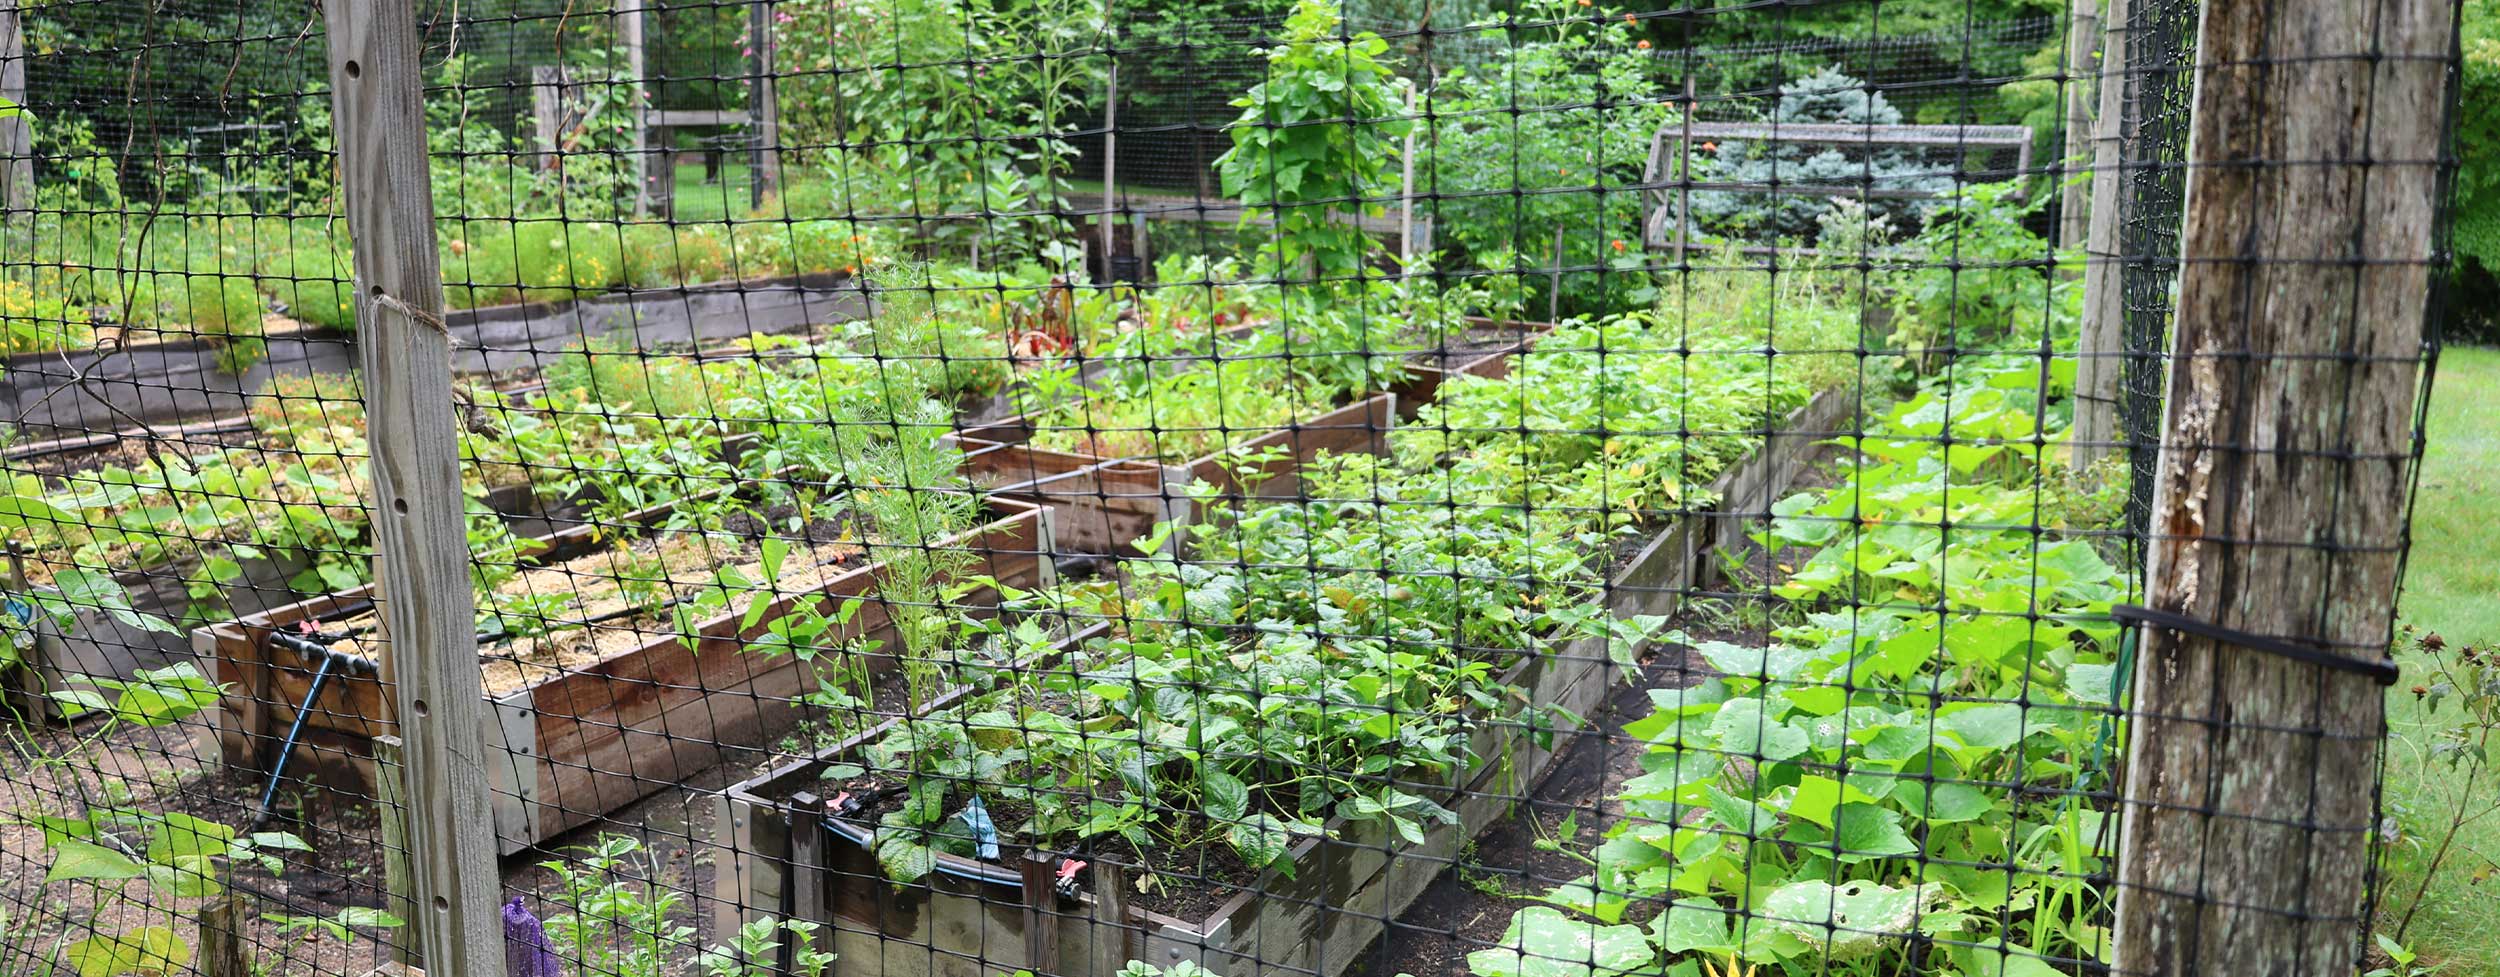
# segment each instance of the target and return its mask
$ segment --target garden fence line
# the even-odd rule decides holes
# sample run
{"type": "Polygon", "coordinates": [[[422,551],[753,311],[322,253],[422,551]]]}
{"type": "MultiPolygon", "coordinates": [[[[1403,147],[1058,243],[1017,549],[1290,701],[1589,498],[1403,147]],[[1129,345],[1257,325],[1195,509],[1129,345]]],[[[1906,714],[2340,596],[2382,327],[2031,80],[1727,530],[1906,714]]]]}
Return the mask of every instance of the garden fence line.
{"type": "Polygon", "coordinates": [[[18,145],[0,273],[9,492],[0,609],[0,972],[66,977],[295,974],[463,977],[1203,977],[2336,974],[2370,970],[2389,646],[2436,338],[2457,10],[2442,0],[2116,0],[2083,16],[1928,3],[1652,9],[1578,0],[1475,4],[885,0],[566,4],[521,0],[192,5],[60,0],[0,17],[0,147],[18,145]]]}

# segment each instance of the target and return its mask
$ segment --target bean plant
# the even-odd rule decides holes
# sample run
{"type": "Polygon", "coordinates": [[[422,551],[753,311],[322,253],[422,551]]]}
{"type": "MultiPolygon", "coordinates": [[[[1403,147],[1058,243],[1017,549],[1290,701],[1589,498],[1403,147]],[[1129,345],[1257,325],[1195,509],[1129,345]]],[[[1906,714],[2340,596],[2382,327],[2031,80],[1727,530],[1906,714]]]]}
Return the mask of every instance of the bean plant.
{"type": "MultiPolygon", "coordinates": [[[[1457,815],[1412,784],[1446,782],[1497,758],[1476,754],[1476,733],[1487,728],[1565,729],[1576,719],[1529,708],[1503,677],[1509,667],[1581,642],[1621,661],[1660,631],[1660,619],[1616,620],[1602,604],[1610,538],[1634,530],[1600,510],[1481,503],[1522,480],[1572,483],[1609,457],[1603,449],[1522,460],[1420,425],[1391,431],[1395,457],[1324,458],[1305,473],[1313,501],[1221,504],[1207,487],[1199,501],[1216,513],[1188,529],[1188,557],[1127,561],[1121,581],[1031,597],[1057,612],[1110,622],[1113,632],[1076,649],[1062,666],[976,694],[938,714],[912,718],[830,774],[894,771],[907,778],[905,803],[882,814],[876,850],[891,877],[911,880],[931,871],[939,854],[976,855],[979,841],[959,814],[976,800],[1031,810],[1023,823],[1000,826],[1007,836],[1053,850],[1107,846],[1154,865],[1144,853],[1205,843],[1230,846],[1246,865],[1291,874],[1298,840],[1359,825],[1417,844],[1457,815]]],[[[1737,396],[1765,388],[1762,376],[1722,370],[1694,373],[1693,399],[1718,406],[1729,431],[1760,430],[1769,410],[1804,399],[1792,382],[1782,400],[1737,396]]],[[[1625,341],[1653,324],[1636,318],[1588,327],[1625,341]]],[[[1734,433],[1727,451],[1691,463],[1705,475],[1749,448],[1734,433]]],[[[1557,399],[1555,407],[1586,395],[1562,384],[1525,384],[1557,399]]],[[[1463,379],[1448,385],[1460,402],[1474,396],[1463,379]]],[[[1139,545],[1158,552],[1174,526],[1139,545]]]]}
{"type": "Polygon", "coordinates": [[[2092,883],[2114,852],[2113,823],[2096,802],[2114,752],[2119,629],[2105,617],[2127,582],[2097,546],[2097,527],[2068,520],[2065,513],[2106,511],[2083,499],[2066,500],[2056,454],[2043,450],[2047,401],[2035,373],[1974,371],[1902,403],[1852,439],[1842,485],[1785,499],[1756,539],[1790,572],[1771,589],[1798,612],[1762,648],[1681,637],[1718,673],[1695,688],[1652,692],[1657,710],[1625,731],[1648,742],[1640,775],[1614,794],[1627,814],[1584,859],[1590,870],[1515,916],[1503,947],[1471,954],[1470,967],[1481,975],[1644,972],[1669,964],[1695,974],[1694,961],[1733,959],[1781,973],[1823,973],[1834,964],[1868,972],[1909,972],[1916,947],[1933,947],[1916,972],[2050,974],[2073,960],[2105,962],[2110,896],[2092,883]],[[1636,907],[1658,913],[1643,925],[1626,920],[1636,907]]]}

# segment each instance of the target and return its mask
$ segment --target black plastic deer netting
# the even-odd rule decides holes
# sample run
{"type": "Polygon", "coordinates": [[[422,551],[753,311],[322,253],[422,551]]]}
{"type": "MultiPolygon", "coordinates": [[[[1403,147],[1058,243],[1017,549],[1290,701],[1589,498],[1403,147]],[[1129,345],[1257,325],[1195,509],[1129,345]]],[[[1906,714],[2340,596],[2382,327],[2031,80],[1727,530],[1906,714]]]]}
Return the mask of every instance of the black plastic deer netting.
{"type": "MultiPolygon", "coordinates": [[[[504,951],[494,977],[719,975],[1712,977],[1876,973],[2010,977],[2118,972],[2121,824],[2165,800],[2128,792],[2129,754],[2137,670],[2158,460],[2203,442],[2161,421],[2183,267],[2193,5],[2130,1],[2118,50],[2069,64],[2074,10],[2042,5],[1903,2],[1671,8],[1572,0],[1485,4],[889,0],[420,2],[412,35],[367,34],[374,4],[62,2],[0,12],[8,167],[0,319],[8,345],[7,786],[0,789],[0,971],[89,977],[466,971],[418,950],[460,918],[504,951]],[[2059,239],[2061,189],[2090,175],[2089,104],[2108,85],[2126,114],[2109,244],[2059,239]],[[462,513],[463,578],[425,578],[390,529],[412,498],[462,513]],[[2117,449],[2076,443],[2079,363],[2126,361],[2117,449]],[[372,269],[406,242],[361,220],[431,228],[441,298],[372,269]],[[411,757],[399,734],[446,715],[477,710],[478,755],[411,757]],[[422,133],[335,126],[377,84],[422,104],[422,133]],[[459,479],[375,489],[416,439],[456,447],[459,479]],[[423,823],[448,766],[483,780],[480,823],[423,823]],[[452,382],[405,403],[406,350],[448,338],[452,382]],[[330,49],[333,32],[416,51],[413,80],[330,49]],[[2103,280],[2123,291],[2123,350],[2085,347],[2103,280]],[[462,621],[449,640],[391,641],[415,606],[462,621]],[[495,873],[462,904],[424,887],[445,864],[495,873]],[[424,180],[376,181],[419,154],[424,180]]],[[[2381,457],[2341,427],[2282,456],[2381,457]]],[[[2411,368],[2412,348],[2318,355],[2411,368]]],[[[2303,839],[2342,845],[2351,826],[2310,817],[2303,839]]],[[[2402,515],[2398,490],[2343,504],[2402,515]]],[[[2216,711],[2219,729],[2282,732],[2216,711]]]]}
{"type": "MultiPolygon", "coordinates": [[[[2130,446],[2159,444],[2163,371],[2156,352],[2164,348],[2173,313],[2185,200],[2188,104],[2195,51],[2195,3],[2128,0],[2124,27],[2127,71],[2121,84],[2122,121],[2119,148],[2126,195],[2120,203],[2122,339],[2127,354],[2119,372],[2119,425],[2130,446]]],[[[2131,527],[2142,533],[2152,505],[2153,451],[2132,451],[2133,479],[2131,527]]]]}

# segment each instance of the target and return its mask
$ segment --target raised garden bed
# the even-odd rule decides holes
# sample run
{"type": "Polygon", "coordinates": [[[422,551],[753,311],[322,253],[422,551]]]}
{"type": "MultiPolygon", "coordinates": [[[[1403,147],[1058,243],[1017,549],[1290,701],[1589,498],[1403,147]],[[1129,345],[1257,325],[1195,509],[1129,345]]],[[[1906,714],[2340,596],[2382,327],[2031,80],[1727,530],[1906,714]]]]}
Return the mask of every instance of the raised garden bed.
{"type": "MultiPolygon", "coordinates": [[[[968,426],[957,438],[973,464],[974,478],[987,487],[1045,500],[1057,510],[1060,554],[1072,557],[1120,557],[1134,555],[1130,545],[1162,522],[1188,523],[1196,506],[1187,488],[1201,479],[1216,487],[1220,497],[1242,498],[1244,481],[1236,474],[1242,456],[1277,453],[1256,466],[1254,498],[1291,499],[1301,491],[1297,470],[1321,453],[1377,453],[1392,422],[1411,419],[1449,377],[1465,374],[1494,378],[1506,375],[1510,357],[1553,326],[1469,317],[1465,332],[1436,338],[1433,347],[1406,354],[1407,377],[1384,393],[1272,431],[1247,432],[1232,445],[1177,463],[1031,445],[1040,427],[1031,414],[968,426]]],[[[1113,362],[1089,362],[1081,379],[1091,385],[1113,362]]],[[[1236,338],[1269,325],[1256,322],[1224,333],[1236,338]]]]}
{"type": "MultiPolygon", "coordinates": [[[[1009,379],[999,390],[964,395],[958,404],[958,416],[966,424],[991,424],[1019,417],[1032,402],[1033,392],[1024,374],[1029,368],[1057,363],[1073,363],[1075,370],[1074,382],[1081,386],[1090,386],[1115,370],[1135,362],[1134,358],[1115,353],[1076,356],[1042,357],[1017,355],[1011,351],[1004,357],[1009,367],[1009,379]]],[[[1270,324],[1263,322],[1251,322],[1231,326],[1216,332],[1199,334],[1195,341],[1209,348],[1248,337],[1270,324]]],[[[1199,355],[1194,351],[1156,355],[1157,361],[1176,362],[1199,355]]]]}
{"type": "MultiPolygon", "coordinates": [[[[129,329],[109,348],[16,354],[0,360],[0,416],[11,417],[22,439],[73,438],[130,426],[235,413],[274,376],[351,372],[359,364],[353,334],[289,322],[265,334],[266,357],[239,375],[220,366],[222,339],[175,330],[129,329]]],[[[519,304],[452,311],[444,317],[453,337],[455,371],[474,375],[534,368],[545,353],[595,337],[618,337],[642,348],[763,333],[789,333],[829,321],[863,317],[869,305],[866,290],[849,274],[821,273],[778,278],[637,290],[562,302],[519,304]]]]}
{"type": "MultiPolygon", "coordinates": [[[[321,419],[304,428],[283,414],[273,419],[244,414],[165,429],[137,428],[108,434],[20,446],[10,454],[15,467],[58,481],[71,490],[90,490],[111,480],[96,474],[109,466],[134,465],[147,457],[149,448],[200,459],[214,452],[243,480],[247,470],[264,474],[300,464],[347,485],[346,476],[324,470],[325,463],[344,462],[340,446],[327,443],[301,454],[293,441],[328,426],[324,439],[340,433],[326,408],[314,407],[321,419]]],[[[281,546],[244,545],[223,534],[236,519],[225,515],[216,527],[152,535],[189,544],[232,565],[208,597],[193,592],[203,563],[200,553],[121,552],[104,558],[133,612],[167,621],[191,619],[228,620],[291,604],[340,585],[299,590],[296,582],[311,566],[307,553],[281,546]]],[[[191,655],[191,644],[183,633],[139,627],[125,616],[87,608],[40,643],[30,665],[50,675],[128,679],[139,669],[160,667],[191,655]]],[[[479,502],[499,516],[514,540],[537,540],[541,547],[583,524],[592,497],[548,498],[525,478],[488,488],[479,502]]],[[[202,486],[166,492],[158,504],[193,508],[213,500],[242,501],[253,490],[202,486]]],[[[35,552],[26,561],[38,569],[98,569],[62,552],[35,552]]],[[[498,388],[497,395],[512,396],[539,389],[539,383],[524,378],[498,388]]],[[[721,441],[722,457],[734,460],[750,437],[741,435],[721,441]]],[[[506,478],[528,474],[506,465],[499,473],[506,478]]],[[[286,403],[255,394],[255,404],[286,403]]],[[[313,503],[335,510],[335,499],[313,503]]]]}
{"type": "Polygon", "coordinates": [[[1467,328],[1459,334],[1443,337],[1436,347],[1408,355],[1409,378],[1390,389],[1399,399],[1399,421],[1410,421],[1421,407],[1432,402],[1442,382],[1462,373],[1497,379],[1508,374],[1510,356],[1525,349],[1554,327],[1553,323],[1504,321],[1472,316],[1465,320],[1467,328]]]}
{"type": "MultiPolygon", "coordinates": [[[[1324,836],[1304,839],[1292,852],[1292,876],[1269,870],[1199,919],[1177,918],[1136,907],[1118,867],[1096,865],[1070,895],[1052,885],[1060,859],[1010,849],[995,863],[939,854],[937,871],[908,886],[888,882],[876,858],[856,840],[869,826],[829,819],[815,788],[829,766],[852,759],[892,724],[731,787],[720,796],[714,852],[719,932],[767,915],[824,923],[839,959],[830,972],[847,977],[984,977],[1025,967],[1043,973],[1109,973],[1131,959],[1161,965],[1190,960],[1220,974],[1337,977],[1457,856],[1466,844],[1533,788],[1578,732],[1539,724],[1477,725],[1472,735],[1475,764],[1443,781],[1397,785],[1451,808],[1458,823],[1430,827],[1422,844],[1407,843],[1382,824],[1331,821],[1324,836]]],[[[1697,514],[1665,524],[1610,572],[1604,606],[1615,618],[1672,613],[1693,583],[1696,561],[1710,544],[1712,516],[1697,514]]],[[[1787,418],[1759,448],[1711,482],[1723,510],[1777,493],[1802,470],[1823,432],[1855,406],[1849,396],[1825,391],[1787,418]]],[[[1602,638],[1589,637],[1511,666],[1500,680],[1525,691],[1530,704],[1586,716],[1604,696],[1616,667],[1602,638]]]]}
{"type": "MultiPolygon", "coordinates": [[[[59,494],[75,498],[126,478],[81,475],[115,465],[140,469],[143,494],[114,502],[62,502],[83,515],[93,534],[63,533],[36,556],[34,582],[44,583],[53,567],[110,568],[137,612],[169,620],[227,621],[352,586],[364,577],[360,566],[341,572],[364,522],[350,473],[360,465],[364,432],[350,377],[279,383],[251,398],[253,412],[167,431],[146,429],[25,446],[15,458],[59,494]],[[216,469],[149,468],[148,451],[169,438],[183,456],[214,449],[216,469]],[[296,513],[318,508],[330,515],[311,538],[291,529],[296,513]],[[221,568],[214,588],[202,588],[202,559],[221,568]],[[309,574],[306,561],[310,552],[327,554],[330,565],[309,574]]],[[[763,358],[699,346],[681,355],[599,354],[545,364],[483,396],[471,423],[494,419],[479,435],[474,476],[495,486],[480,501],[502,517],[504,537],[471,541],[482,554],[525,540],[542,549],[594,532],[586,521],[609,508],[596,504],[610,480],[635,503],[686,493],[686,484],[642,484],[701,453],[724,467],[737,462],[759,433],[714,434],[760,423],[748,398],[762,398],[800,422],[838,408],[785,381],[823,369],[799,355],[818,349],[775,349],[763,358]],[[655,403],[674,416],[701,417],[733,393],[742,410],[699,432],[654,419],[655,403]],[[622,397],[613,410],[574,401],[595,396],[622,397]],[[618,459],[618,465],[581,467],[593,457],[618,459]],[[695,369],[705,385],[686,401],[695,369]],[[540,464],[545,456],[571,460],[562,467],[540,464]]],[[[124,616],[85,612],[42,651],[53,670],[116,678],[192,653],[184,637],[138,627],[124,616]]]]}
{"type": "MultiPolygon", "coordinates": [[[[735,602],[694,626],[700,638],[691,648],[669,627],[607,629],[614,641],[593,640],[587,656],[558,653],[552,665],[510,654],[482,655],[496,724],[486,735],[502,751],[491,764],[499,842],[507,854],[554,837],[719,761],[736,748],[756,746],[795,719],[795,698],[816,688],[816,671],[790,656],[765,657],[746,648],[801,602],[821,595],[837,606],[858,597],[857,611],[824,640],[861,639],[896,647],[891,610],[878,596],[892,564],[882,562],[816,573],[791,593],[778,590],[792,575],[784,573],[764,611],[735,602]]],[[[194,645],[228,689],[210,729],[217,753],[228,765],[258,770],[295,718],[315,670],[298,655],[273,644],[272,634],[370,611],[371,587],[312,599],[194,632],[194,645]]],[[[306,720],[295,750],[321,767],[325,786],[352,791],[371,784],[371,739],[393,731],[391,699],[375,676],[336,676],[306,720]]],[[[978,560],[972,571],[1018,588],[1040,586],[1053,578],[1047,509],[1011,499],[989,499],[979,526],[931,542],[932,550],[963,552],[978,560]]],[[[542,563],[594,545],[558,535],[542,563]]],[[[996,600],[985,590],[960,597],[959,606],[980,608],[996,600]]],[[[867,656],[872,672],[895,669],[893,654],[867,656]]]]}
{"type": "Polygon", "coordinates": [[[1278,429],[1247,435],[1229,446],[1185,461],[1171,463],[1038,447],[1030,443],[1038,432],[1035,422],[1027,416],[969,428],[950,436],[965,453],[971,478],[985,488],[1038,500],[1058,510],[1057,547],[1063,557],[1117,557],[1135,554],[1130,545],[1164,522],[1187,524],[1196,508],[1188,488],[1201,479],[1217,487],[1221,494],[1239,497],[1244,489],[1236,470],[1244,457],[1265,456],[1254,468],[1263,475],[1252,492],[1259,498],[1293,498],[1300,488],[1297,469],[1321,453],[1376,453],[1396,415],[1397,397],[1381,393],[1278,429]]]}

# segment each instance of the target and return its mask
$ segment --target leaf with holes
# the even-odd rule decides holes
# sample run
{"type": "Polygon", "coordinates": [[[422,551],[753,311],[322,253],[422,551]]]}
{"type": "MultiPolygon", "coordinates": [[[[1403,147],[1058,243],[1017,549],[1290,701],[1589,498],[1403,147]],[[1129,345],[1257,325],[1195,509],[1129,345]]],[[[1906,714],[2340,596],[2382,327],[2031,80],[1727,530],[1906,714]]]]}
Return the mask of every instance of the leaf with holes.
{"type": "Polygon", "coordinates": [[[1643,928],[1631,925],[1606,925],[1575,918],[1554,908],[1531,907],[1514,916],[1509,929],[1496,948],[1469,954],[1468,967],[1482,977],[1611,977],[1650,967],[1657,957],[1643,928]]]}
{"type": "Polygon", "coordinates": [[[1888,940],[1908,937],[1916,931],[1921,913],[1942,894],[1939,887],[1898,888],[1855,880],[1838,886],[1817,880],[1791,883],[1771,892],[1761,904],[1759,914],[1775,926],[1826,950],[1832,960],[1854,960],[1875,952],[1888,940]]]}

